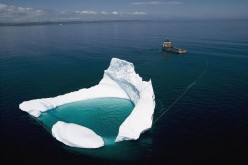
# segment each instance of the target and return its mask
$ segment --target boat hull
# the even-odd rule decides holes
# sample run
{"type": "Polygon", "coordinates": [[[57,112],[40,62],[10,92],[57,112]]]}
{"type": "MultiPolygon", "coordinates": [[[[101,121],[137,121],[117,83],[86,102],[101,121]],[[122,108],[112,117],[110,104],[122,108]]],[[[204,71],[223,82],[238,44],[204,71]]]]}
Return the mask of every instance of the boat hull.
{"type": "Polygon", "coordinates": [[[163,46],[163,50],[167,52],[173,53],[182,54],[186,53],[186,50],[185,49],[177,48],[164,48],[163,46]]]}

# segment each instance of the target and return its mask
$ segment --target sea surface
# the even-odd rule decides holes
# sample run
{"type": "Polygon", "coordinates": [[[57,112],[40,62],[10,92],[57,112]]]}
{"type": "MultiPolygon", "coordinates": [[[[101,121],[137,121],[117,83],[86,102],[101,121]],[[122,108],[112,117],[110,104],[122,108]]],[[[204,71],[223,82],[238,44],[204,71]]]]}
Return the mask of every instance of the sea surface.
{"type": "Polygon", "coordinates": [[[43,163],[70,164],[142,164],[146,163],[155,164],[239,164],[240,161],[247,162],[248,150],[248,32],[248,21],[237,20],[233,21],[131,21],[90,22],[69,24],[57,24],[14,26],[0,26],[0,83],[1,147],[1,161],[6,160],[8,164],[12,163],[21,164],[43,163]],[[134,63],[135,71],[146,81],[151,79],[155,94],[156,105],[153,125],[151,129],[142,134],[138,140],[126,141],[118,143],[114,142],[119,126],[131,112],[134,105],[128,100],[113,98],[95,99],[68,104],[47,112],[37,119],[19,109],[19,104],[24,101],[41,98],[53,97],[98,84],[113,57],[122,59],[134,63]],[[51,133],[51,126],[59,120],[77,123],[89,127],[104,138],[106,146],[98,149],[80,149],[67,146],[55,139],[51,133]],[[187,50],[186,54],[173,54],[162,51],[162,43],[167,38],[171,40],[173,45],[187,50]]]}

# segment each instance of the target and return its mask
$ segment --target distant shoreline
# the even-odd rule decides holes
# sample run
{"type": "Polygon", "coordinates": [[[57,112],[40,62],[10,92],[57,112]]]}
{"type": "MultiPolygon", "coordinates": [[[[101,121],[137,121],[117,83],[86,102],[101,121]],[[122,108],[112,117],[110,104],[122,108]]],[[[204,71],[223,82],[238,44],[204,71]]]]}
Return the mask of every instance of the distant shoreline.
{"type": "Polygon", "coordinates": [[[205,19],[201,20],[197,19],[187,19],[181,20],[177,19],[173,20],[174,19],[167,20],[159,19],[149,20],[151,19],[143,20],[96,20],[88,21],[90,20],[85,21],[81,20],[77,21],[56,21],[32,22],[9,22],[1,23],[0,21],[0,26],[30,26],[47,25],[53,25],[74,24],[91,23],[111,22],[200,22],[225,21],[248,21],[248,17],[247,19],[205,19]]]}

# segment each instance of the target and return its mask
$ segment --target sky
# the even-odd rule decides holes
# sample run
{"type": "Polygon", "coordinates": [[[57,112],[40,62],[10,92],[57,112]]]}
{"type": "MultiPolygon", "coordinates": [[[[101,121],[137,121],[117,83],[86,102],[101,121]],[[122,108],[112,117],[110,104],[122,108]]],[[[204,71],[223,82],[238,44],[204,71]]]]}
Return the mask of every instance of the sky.
{"type": "Polygon", "coordinates": [[[159,0],[155,1],[151,0],[0,0],[0,23],[13,22],[32,22],[55,21],[86,21],[109,20],[150,20],[154,19],[171,20],[204,19],[248,19],[248,0],[159,0]]]}

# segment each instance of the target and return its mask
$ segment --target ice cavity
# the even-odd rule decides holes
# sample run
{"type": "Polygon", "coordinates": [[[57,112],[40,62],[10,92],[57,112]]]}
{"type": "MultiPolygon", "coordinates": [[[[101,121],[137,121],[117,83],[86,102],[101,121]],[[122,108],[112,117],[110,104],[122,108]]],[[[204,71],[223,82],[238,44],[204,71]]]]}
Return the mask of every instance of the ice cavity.
{"type": "MultiPolygon", "coordinates": [[[[89,99],[101,98],[108,97],[112,97],[130,99],[135,105],[135,106],[132,112],[120,126],[118,135],[115,141],[117,142],[125,140],[134,140],[138,139],[141,133],[151,128],[152,124],[152,120],[155,107],[155,98],[151,80],[147,81],[143,81],[141,77],[135,72],[133,64],[124,60],[116,58],[112,58],[110,65],[108,69],[104,71],[103,79],[96,85],[90,88],[84,88],[77,91],[72,92],[54,97],[48,98],[36,99],[22,102],[19,106],[20,109],[27,112],[31,115],[38,117],[44,112],[65,104],[89,99]]],[[[66,123],[55,124],[52,130],[53,136],[60,141],[67,145],[76,147],[83,146],[78,144],[79,140],[74,140],[78,137],[79,139],[88,135],[81,131],[81,133],[77,133],[77,129],[73,129],[76,127],[70,125],[69,128],[66,123]],[[73,142],[70,141],[71,137],[73,137],[73,142]],[[69,132],[70,136],[66,133],[69,132]]],[[[93,144],[91,148],[96,148],[93,144]]],[[[91,146],[86,146],[89,148],[91,146]]]]}

